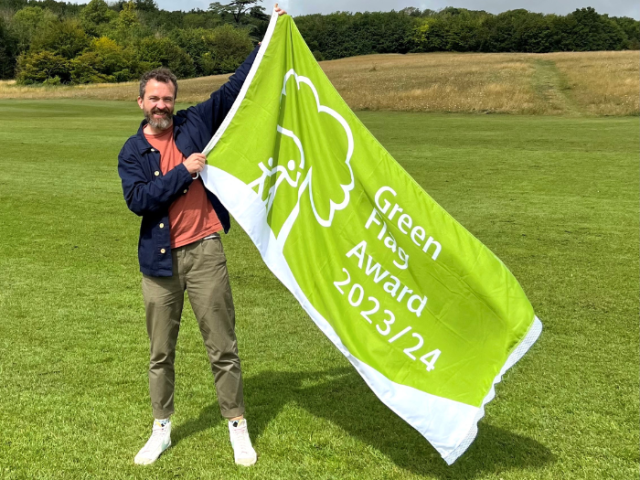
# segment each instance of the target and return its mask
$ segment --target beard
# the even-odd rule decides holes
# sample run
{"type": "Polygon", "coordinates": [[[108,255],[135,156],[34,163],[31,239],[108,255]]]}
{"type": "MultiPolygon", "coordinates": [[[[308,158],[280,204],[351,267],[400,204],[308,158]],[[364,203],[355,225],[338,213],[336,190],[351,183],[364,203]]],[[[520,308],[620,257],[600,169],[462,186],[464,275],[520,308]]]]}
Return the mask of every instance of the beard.
{"type": "Polygon", "coordinates": [[[173,110],[167,108],[163,109],[159,109],[154,107],[150,110],[145,110],[144,114],[150,126],[154,128],[154,129],[163,130],[167,129],[172,123],[172,118],[173,110]],[[160,118],[155,118],[154,115],[156,114],[163,114],[164,116],[160,118]]]}

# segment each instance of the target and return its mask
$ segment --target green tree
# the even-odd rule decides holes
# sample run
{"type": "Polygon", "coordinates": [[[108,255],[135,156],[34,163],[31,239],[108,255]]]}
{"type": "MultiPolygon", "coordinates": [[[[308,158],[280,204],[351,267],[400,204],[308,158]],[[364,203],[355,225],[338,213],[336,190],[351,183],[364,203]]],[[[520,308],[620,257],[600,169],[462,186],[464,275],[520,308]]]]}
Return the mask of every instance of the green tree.
{"type": "Polygon", "coordinates": [[[201,28],[193,28],[189,29],[177,29],[172,31],[170,38],[190,56],[194,62],[196,76],[204,76],[213,74],[209,68],[203,63],[206,55],[210,54],[213,34],[212,30],[201,28]]]}
{"type": "Polygon", "coordinates": [[[264,7],[263,6],[255,5],[249,11],[249,17],[260,21],[268,21],[270,17],[269,16],[266,12],[264,7]]]}
{"type": "Polygon", "coordinates": [[[94,36],[99,36],[107,30],[109,24],[118,18],[118,14],[109,8],[108,4],[103,0],[91,0],[83,9],[80,13],[80,20],[83,27],[88,34],[94,36]]]}
{"type": "Polygon", "coordinates": [[[116,75],[120,72],[129,68],[130,64],[133,60],[133,56],[131,51],[122,47],[108,37],[101,37],[92,41],[90,46],[88,52],[96,53],[102,60],[103,67],[100,72],[110,75],[116,75]]]}
{"type": "Polygon", "coordinates": [[[195,72],[195,67],[192,58],[181,48],[168,38],[162,38],[148,37],[141,40],[138,49],[138,59],[143,62],[154,63],[158,63],[170,69],[179,78],[188,78],[194,76],[195,72]]]}
{"type": "Polygon", "coordinates": [[[217,74],[233,72],[244,60],[253,49],[252,43],[246,30],[238,29],[228,24],[215,28],[207,44],[209,51],[209,57],[205,56],[202,64],[206,64],[205,71],[209,74],[217,74]]]}
{"type": "Polygon", "coordinates": [[[110,83],[115,82],[115,77],[101,73],[103,66],[103,62],[99,55],[94,52],[86,52],[75,59],[71,60],[69,68],[70,68],[70,79],[71,83],[76,84],[101,83],[110,83]]]}
{"type": "Polygon", "coordinates": [[[236,29],[231,25],[227,24],[212,30],[202,29],[182,29],[173,31],[171,37],[175,43],[186,51],[194,61],[197,76],[202,76],[232,72],[237,68],[251,51],[253,47],[246,29],[236,29]]]}
{"type": "Polygon", "coordinates": [[[166,34],[177,28],[184,28],[184,18],[186,14],[180,11],[175,11],[155,10],[157,11],[140,12],[140,21],[149,29],[153,32],[158,32],[166,34]]]}
{"type": "Polygon", "coordinates": [[[18,50],[20,53],[28,49],[31,44],[31,40],[38,29],[44,26],[46,22],[50,23],[55,21],[57,17],[50,11],[37,7],[28,6],[16,12],[11,21],[11,28],[18,42],[18,50]]]}
{"type": "Polygon", "coordinates": [[[65,19],[48,22],[34,34],[30,49],[31,52],[47,51],[71,60],[89,46],[90,41],[77,19],[65,19]]]}
{"type": "Polygon", "coordinates": [[[23,49],[27,49],[33,35],[44,19],[44,11],[39,7],[26,7],[16,12],[11,21],[12,28],[16,35],[21,45],[25,45],[23,49]]]}
{"type": "Polygon", "coordinates": [[[612,22],[613,21],[623,30],[627,37],[627,41],[626,48],[636,50],[640,49],[640,21],[634,19],[629,17],[611,17],[612,22]]]}
{"type": "Polygon", "coordinates": [[[551,40],[551,25],[547,17],[541,14],[535,14],[522,9],[504,12],[495,16],[488,16],[483,23],[479,31],[480,45],[479,50],[489,52],[531,52],[535,53],[548,52],[555,49],[551,40]]]}
{"type": "Polygon", "coordinates": [[[327,15],[321,15],[317,14],[297,17],[296,23],[301,33],[316,56],[328,59],[341,58],[348,56],[376,53],[405,53],[414,49],[413,29],[418,20],[414,17],[401,12],[369,12],[353,14],[346,12],[340,12],[327,15]]]}
{"type": "Polygon", "coordinates": [[[182,20],[182,28],[188,29],[195,28],[201,28],[212,29],[224,23],[222,16],[211,11],[193,10],[183,15],[182,20]]]}
{"type": "Polygon", "coordinates": [[[17,44],[18,42],[16,38],[12,36],[10,31],[6,26],[2,17],[0,17],[0,79],[14,78],[13,77],[15,69],[16,60],[17,44]]]}
{"type": "Polygon", "coordinates": [[[257,4],[263,1],[261,0],[233,0],[224,6],[219,2],[210,3],[209,10],[219,15],[230,14],[238,25],[247,13],[247,12],[254,11],[254,15],[261,11],[257,4]],[[254,10],[257,6],[258,10],[254,10]]]}
{"type": "Polygon", "coordinates": [[[405,7],[398,12],[402,13],[402,14],[414,17],[420,17],[421,15],[421,11],[419,8],[413,7],[405,7]]]}
{"type": "Polygon", "coordinates": [[[592,7],[578,9],[565,17],[560,17],[556,23],[557,30],[556,35],[558,45],[560,50],[567,51],[619,50],[625,47],[627,38],[620,26],[606,16],[598,14],[592,7]]]}
{"type": "Polygon", "coordinates": [[[447,51],[447,40],[448,30],[445,20],[434,17],[428,17],[420,20],[416,25],[413,32],[414,41],[417,51],[423,52],[440,51],[447,51]]]}
{"type": "MultiPolygon", "coordinates": [[[[70,2],[59,1],[53,0],[38,0],[37,2],[43,9],[48,10],[55,14],[56,16],[69,18],[73,17],[77,17],[79,13],[83,7],[83,5],[77,4],[70,2]]],[[[27,5],[30,3],[34,3],[33,0],[27,0],[27,5]]]]}
{"type": "Polygon", "coordinates": [[[154,12],[158,11],[157,3],[153,0],[134,0],[136,8],[137,11],[144,12],[154,12]]]}
{"type": "Polygon", "coordinates": [[[137,42],[151,33],[141,24],[136,7],[133,1],[128,2],[123,4],[117,18],[114,23],[115,25],[115,30],[108,35],[122,45],[131,45],[137,42]]]}
{"type": "Polygon", "coordinates": [[[114,41],[106,36],[92,41],[90,47],[81,55],[72,61],[71,79],[73,83],[119,82],[134,79],[137,75],[137,66],[134,59],[135,56],[130,49],[126,49],[120,46],[114,41]]]}
{"type": "Polygon", "coordinates": [[[412,29],[415,23],[415,19],[403,13],[392,11],[390,12],[373,12],[357,13],[350,18],[350,30],[354,43],[354,48],[357,54],[384,53],[406,53],[413,49],[412,29]]]}

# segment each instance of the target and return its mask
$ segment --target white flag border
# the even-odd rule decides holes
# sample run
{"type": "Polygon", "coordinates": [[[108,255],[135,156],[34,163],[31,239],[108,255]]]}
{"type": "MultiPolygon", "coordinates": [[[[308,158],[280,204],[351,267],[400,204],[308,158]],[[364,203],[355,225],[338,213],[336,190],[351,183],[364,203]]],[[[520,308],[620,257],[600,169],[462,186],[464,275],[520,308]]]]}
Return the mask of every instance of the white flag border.
{"type": "MultiPolygon", "coordinates": [[[[499,373],[494,379],[490,390],[483,400],[480,408],[433,395],[405,385],[397,384],[352,355],[344,345],[329,323],[312,305],[301,290],[288,266],[268,225],[263,204],[252,189],[239,179],[216,167],[207,165],[201,176],[205,186],[217,195],[219,199],[254,242],[267,266],[290,291],[320,329],[352,364],[379,399],[399,416],[422,434],[440,454],[447,464],[451,465],[466,451],[477,435],[477,424],[484,415],[484,406],[495,397],[495,385],[500,382],[505,372],[521,359],[538,338],[542,330],[542,324],[536,315],[527,334],[510,355],[499,373]],[[422,406],[417,412],[416,405],[422,406]]],[[[211,140],[203,151],[206,156],[211,152],[233,120],[249,89],[270,42],[279,16],[274,10],[266,33],[255,60],[234,104],[211,140]]]]}
{"type": "Polygon", "coordinates": [[[230,110],[210,141],[202,152],[205,156],[210,153],[223,135],[233,119],[247,92],[253,80],[272,37],[279,15],[274,9],[266,32],[255,59],[239,93],[230,110]]]}

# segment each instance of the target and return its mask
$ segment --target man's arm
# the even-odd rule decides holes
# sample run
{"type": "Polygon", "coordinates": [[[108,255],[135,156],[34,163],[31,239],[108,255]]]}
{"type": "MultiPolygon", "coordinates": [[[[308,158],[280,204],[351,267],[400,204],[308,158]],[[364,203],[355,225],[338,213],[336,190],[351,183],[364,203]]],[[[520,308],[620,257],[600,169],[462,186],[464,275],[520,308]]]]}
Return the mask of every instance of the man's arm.
{"type": "Polygon", "coordinates": [[[152,181],[148,182],[140,165],[131,152],[126,152],[124,147],[118,158],[118,171],[121,178],[124,197],[129,209],[140,216],[167,209],[170,205],[193,181],[192,177],[184,163],[180,164],[165,174],[154,177],[152,181]]]}
{"type": "MultiPolygon", "coordinates": [[[[259,50],[260,44],[259,44],[236,71],[222,87],[213,93],[208,100],[193,107],[197,113],[204,121],[209,131],[211,137],[221,124],[229,111],[238,95],[256,57],[259,50]]],[[[285,10],[279,8],[277,2],[274,7],[276,13],[280,16],[288,14],[285,10]]]]}
{"type": "Polygon", "coordinates": [[[225,84],[216,91],[212,93],[208,100],[193,107],[198,115],[202,118],[209,131],[211,137],[220,125],[231,108],[240,91],[258,52],[260,46],[257,46],[225,84]]]}

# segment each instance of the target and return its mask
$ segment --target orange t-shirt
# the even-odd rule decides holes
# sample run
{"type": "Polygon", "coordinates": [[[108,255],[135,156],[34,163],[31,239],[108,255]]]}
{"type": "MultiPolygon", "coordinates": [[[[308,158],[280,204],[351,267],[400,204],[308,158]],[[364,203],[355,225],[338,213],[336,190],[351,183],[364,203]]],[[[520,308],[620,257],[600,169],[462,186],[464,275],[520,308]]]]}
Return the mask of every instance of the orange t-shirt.
{"type": "MultiPolygon", "coordinates": [[[[189,187],[187,193],[180,196],[169,206],[169,214],[171,247],[176,248],[189,244],[221,230],[222,226],[216,213],[207,197],[202,181],[198,178],[189,187]]],[[[171,170],[184,162],[185,158],[175,144],[172,127],[163,132],[155,135],[145,133],[145,137],[153,147],[160,152],[160,167],[163,174],[167,174],[171,170]]]]}

